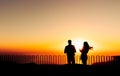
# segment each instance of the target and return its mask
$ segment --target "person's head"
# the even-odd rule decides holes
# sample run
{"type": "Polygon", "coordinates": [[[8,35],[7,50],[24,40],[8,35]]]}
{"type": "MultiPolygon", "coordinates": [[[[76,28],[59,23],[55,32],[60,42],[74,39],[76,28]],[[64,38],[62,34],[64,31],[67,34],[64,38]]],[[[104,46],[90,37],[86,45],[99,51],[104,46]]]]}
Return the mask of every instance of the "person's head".
{"type": "Polygon", "coordinates": [[[88,42],[86,41],[84,41],[84,46],[89,46],[88,42]]]}
{"type": "Polygon", "coordinates": [[[71,45],[72,41],[70,40],[68,40],[68,44],[71,45]]]}

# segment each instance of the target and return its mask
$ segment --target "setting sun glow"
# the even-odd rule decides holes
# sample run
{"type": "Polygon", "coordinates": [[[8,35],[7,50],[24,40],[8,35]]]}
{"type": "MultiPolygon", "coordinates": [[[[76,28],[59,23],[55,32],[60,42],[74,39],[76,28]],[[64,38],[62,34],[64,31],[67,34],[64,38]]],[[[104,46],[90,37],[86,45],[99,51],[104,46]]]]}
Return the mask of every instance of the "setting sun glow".
{"type": "Polygon", "coordinates": [[[6,53],[9,52],[9,53],[14,52],[32,53],[37,52],[37,54],[41,54],[42,53],[47,54],[51,53],[54,54],[58,54],[58,52],[62,52],[60,53],[63,54],[64,48],[67,44],[67,39],[71,39],[73,43],[71,44],[75,45],[77,52],[79,52],[79,49],[82,49],[83,43],[86,40],[94,49],[88,53],[96,55],[96,54],[113,55],[119,55],[120,53],[120,1],[99,0],[93,0],[95,1],[87,0],[46,0],[16,0],[9,1],[7,0],[0,0],[0,53],[2,52],[6,53]]]}
{"type": "Polygon", "coordinates": [[[81,50],[83,46],[83,41],[81,40],[75,40],[74,42],[73,40],[73,44],[75,47],[77,52],[79,52],[80,48],[81,50]]]}

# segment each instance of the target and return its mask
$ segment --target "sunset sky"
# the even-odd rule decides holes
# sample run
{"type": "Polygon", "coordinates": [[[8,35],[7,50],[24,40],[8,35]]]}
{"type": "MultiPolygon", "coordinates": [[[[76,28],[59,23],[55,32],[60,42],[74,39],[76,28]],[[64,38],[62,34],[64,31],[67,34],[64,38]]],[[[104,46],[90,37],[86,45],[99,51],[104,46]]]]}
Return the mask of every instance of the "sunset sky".
{"type": "Polygon", "coordinates": [[[120,1],[118,0],[0,0],[0,48],[0,52],[63,52],[64,48],[67,44],[67,40],[70,39],[72,40],[72,45],[73,43],[76,47],[78,53],[79,53],[78,49],[81,49],[83,41],[88,41],[89,45],[93,46],[93,50],[90,51],[91,54],[99,54],[100,51],[102,54],[119,55],[120,55],[120,1]]]}

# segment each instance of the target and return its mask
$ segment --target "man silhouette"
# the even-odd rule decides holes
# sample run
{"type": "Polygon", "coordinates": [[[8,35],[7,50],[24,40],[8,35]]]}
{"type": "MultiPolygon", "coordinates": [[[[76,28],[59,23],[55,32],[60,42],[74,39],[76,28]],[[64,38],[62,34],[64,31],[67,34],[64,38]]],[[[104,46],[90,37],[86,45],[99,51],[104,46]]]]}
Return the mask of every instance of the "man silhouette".
{"type": "Polygon", "coordinates": [[[65,46],[64,53],[68,54],[67,55],[67,60],[68,64],[75,64],[75,56],[74,58],[76,50],[74,45],[72,45],[72,41],[70,40],[68,40],[68,44],[69,45],[65,46]]]}

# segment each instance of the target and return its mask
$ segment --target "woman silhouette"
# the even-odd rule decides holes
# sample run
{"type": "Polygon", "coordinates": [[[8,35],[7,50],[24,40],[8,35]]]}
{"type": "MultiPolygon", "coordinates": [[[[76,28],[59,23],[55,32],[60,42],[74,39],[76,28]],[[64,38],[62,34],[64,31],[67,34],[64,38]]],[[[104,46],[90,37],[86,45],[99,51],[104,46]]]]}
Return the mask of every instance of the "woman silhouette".
{"type": "Polygon", "coordinates": [[[83,65],[86,65],[87,63],[87,54],[89,50],[93,48],[92,46],[91,48],[86,40],[83,44],[83,47],[81,51],[80,49],[81,54],[80,58],[82,61],[83,65]]]}

